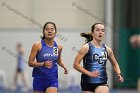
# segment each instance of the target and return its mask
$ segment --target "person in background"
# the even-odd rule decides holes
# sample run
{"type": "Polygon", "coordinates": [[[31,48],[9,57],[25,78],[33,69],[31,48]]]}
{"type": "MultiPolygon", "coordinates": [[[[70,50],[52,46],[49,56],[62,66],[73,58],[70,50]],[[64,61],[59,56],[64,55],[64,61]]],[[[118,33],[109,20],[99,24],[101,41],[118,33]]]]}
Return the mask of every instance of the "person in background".
{"type": "Polygon", "coordinates": [[[139,48],[140,46],[140,35],[134,34],[136,35],[132,35],[130,38],[130,43],[133,49],[134,48],[139,48]]]}
{"type": "Polygon", "coordinates": [[[16,90],[17,88],[18,81],[17,83],[18,79],[18,78],[20,75],[22,79],[22,83],[25,84],[23,86],[23,90],[25,90],[25,91],[29,89],[27,82],[26,76],[25,73],[25,61],[23,57],[24,57],[24,48],[23,48],[21,43],[17,43],[16,47],[17,53],[17,64],[14,78],[14,85],[12,86],[13,88],[11,89],[16,90]]]}

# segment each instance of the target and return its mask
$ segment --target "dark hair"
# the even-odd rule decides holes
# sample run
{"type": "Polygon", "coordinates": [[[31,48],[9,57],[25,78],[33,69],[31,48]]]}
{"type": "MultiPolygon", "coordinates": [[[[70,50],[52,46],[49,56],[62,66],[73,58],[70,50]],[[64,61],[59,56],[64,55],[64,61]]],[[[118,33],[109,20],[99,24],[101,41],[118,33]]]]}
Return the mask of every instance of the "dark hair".
{"type": "MultiPolygon", "coordinates": [[[[52,24],[54,26],[56,33],[57,31],[57,29],[55,23],[51,22],[46,22],[43,27],[43,31],[44,33],[45,28],[48,24],[52,24]]],[[[45,35],[43,34],[44,35],[39,37],[42,39],[45,39],[45,35]]]]}
{"type": "Polygon", "coordinates": [[[87,43],[93,40],[92,32],[94,32],[95,27],[97,24],[101,24],[104,25],[101,23],[95,23],[91,28],[91,32],[87,33],[81,33],[80,35],[81,37],[85,37],[86,38],[85,42],[87,43]]]}
{"type": "Polygon", "coordinates": [[[81,37],[85,37],[86,38],[85,42],[87,43],[93,40],[93,37],[91,33],[81,33],[80,35],[81,37]]]}
{"type": "Polygon", "coordinates": [[[22,47],[22,45],[19,41],[17,44],[17,47],[22,47]]]}
{"type": "Polygon", "coordinates": [[[95,26],[98,24],[105,25],[102,23],[95,23],[91,28],[91,32],[94,32],[95,26]]]}

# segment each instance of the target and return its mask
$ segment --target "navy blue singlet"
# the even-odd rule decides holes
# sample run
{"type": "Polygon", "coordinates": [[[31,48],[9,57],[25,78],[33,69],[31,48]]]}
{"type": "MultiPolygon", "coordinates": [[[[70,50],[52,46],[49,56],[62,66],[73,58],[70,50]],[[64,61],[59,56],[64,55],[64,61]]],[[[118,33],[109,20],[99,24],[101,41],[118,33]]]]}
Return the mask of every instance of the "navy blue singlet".
{"type": "Polygon", "coordinates": [[[92,76],[92,78],[86,75],[82,74],[81,78],[81,82],[94,83],[100,83],[107,82],[107,78],[106,67],[106,63],[108,58],[108,54],[106,48],[106,47],[103,43],[102,46],[100,48],[96,48],[90,41],[88,44],[89,45],[89,49],[88,52],[83,59],[83,67],[87,70],[91,72],[93,71],[97,71],[95,70],[99,71],[100,75],[99,76],[94,78],[92,76]]]}

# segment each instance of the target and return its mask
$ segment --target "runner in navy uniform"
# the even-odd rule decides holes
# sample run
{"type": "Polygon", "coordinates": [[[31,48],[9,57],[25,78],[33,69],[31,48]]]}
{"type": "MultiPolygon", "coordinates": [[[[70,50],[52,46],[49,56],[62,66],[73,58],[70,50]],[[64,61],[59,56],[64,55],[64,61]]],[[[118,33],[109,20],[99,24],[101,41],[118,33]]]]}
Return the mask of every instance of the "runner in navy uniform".
{"type": "Polygon", "coordinates": [[[91,33],[81,33],[81,36],[86,38],[86,44],[84,44],[78,53],[76,57],[73,65],[75,69],[82,73],[81,80],[81,86],[83,93],[109,93],[109,89],[107,85],[107,81],[106,64],[108,58],[112,64],[113,67],[118,77],[120,82],[123,82],[123,77],[122,77],[120,69],[118,64],[115,58],[111,48],[110,48],[104,44],[102,42],[104,35],[105,35],[104,26],[102,23],[96,23],[92,26],[91,33]],[[83,68],[80,64],[80,63],[82,60],[83,58],[83,68]]]}

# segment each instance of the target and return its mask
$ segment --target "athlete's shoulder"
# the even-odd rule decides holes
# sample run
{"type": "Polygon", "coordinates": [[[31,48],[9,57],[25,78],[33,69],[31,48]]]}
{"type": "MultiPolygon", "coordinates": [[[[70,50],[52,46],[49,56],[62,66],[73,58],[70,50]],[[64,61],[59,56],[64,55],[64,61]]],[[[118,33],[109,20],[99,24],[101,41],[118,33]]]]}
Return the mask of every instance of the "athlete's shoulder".
{"type": "Polygon", "coordinates": [[[84,55],[86,55],[88,52],[89,48],[89,44],[87,43],[83,45],[78,53],[84,55]]]}
{"type": "Polygon", "coordinates": [[[34,43],[32,47],[36,49],[40,49],[41,47],[41,41],[38,41],[34,43]]]}
{"type": "Polygon", "coordinates": [[[40,46],[41,45],[41,41],[38,41],[34,43],[33,46],[40,46]]]}
{"type": "Polygon", "coordinates": [[[112,50],[109,46],[105,45],[109,56],[114,52],[112,50]]]}
{"type": "Polygon", "coordinates": [[[87,49],[89,48],[89,43],[85,43],[82,47],[82,48],[87,49]]]}
{"type": "Polygon", "coordinates": [[[105,45],[105,47],[106,47],[108,51],[112,51],[112,50],[109,46],[105,45]]]}
{"type": "Polygon", "coordinates": [[[63,46],[60,44],[58,44],[58,49],[61,50],[63,49],[63,46]]]}

